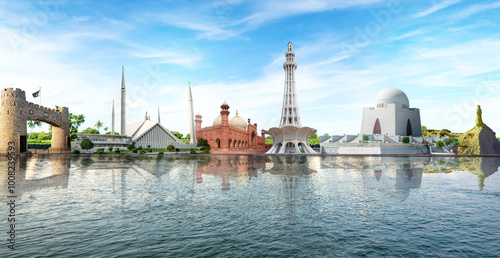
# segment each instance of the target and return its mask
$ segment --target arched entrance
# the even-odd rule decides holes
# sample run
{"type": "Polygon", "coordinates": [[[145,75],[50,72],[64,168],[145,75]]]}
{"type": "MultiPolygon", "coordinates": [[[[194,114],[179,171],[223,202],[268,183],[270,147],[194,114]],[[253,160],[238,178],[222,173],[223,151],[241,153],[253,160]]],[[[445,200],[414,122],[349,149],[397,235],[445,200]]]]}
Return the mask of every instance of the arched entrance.
{"type": "Polygon", "coordinates": [[[374,126],[373,133],[374,134],[381,134],[381,128],[379,119],[377,118],[374,126]]]}
{"type": "Polygon", "coordinates": [[[1,91],[1,103],[0,126],[0,131],[3,135],[0,138],[0,153],[5,154],[9,152],[9,146],[15,146],[13,151],[17,154],[27,151],[27,121],[29,120],[45,122],[53,127],[52,132],[51,151],[71,152],[71,140],[69,130],[69,113],[67,107],[57,107],[53,109],[37,105],[26,101],[25,91],[18,89],[7,88],[1,91]]]}
{"type": "Polygon", "coordinates": [[[233,139],[229,139],[228,144],[228,148],[231,148],[232,140],[233,139]]]}
{"type": "Polygon", "coordinates": [[[220,148],[220,140],[218,137],[216,140],[216,147],[219,148],[220,148]]]}
{"type": "Polygon", "coordinates": [[[288,142],[285,147],[285,153],[296,153],[296,151],[295,144],[291,142],[288,142]]]}
{"type": "Polygon", "coordinates": [[[408,136],[412,136],[413,132],[412,134],[412,128],[411,123],[409,118],[407,122],[406,135],[408,136]]]}
{"type": "Polygon", "coordinates": [[[252,148],[255,148],[256,146],[256,133],[254,132],[252,132],[251,137],[251,144],[252,148]]]}

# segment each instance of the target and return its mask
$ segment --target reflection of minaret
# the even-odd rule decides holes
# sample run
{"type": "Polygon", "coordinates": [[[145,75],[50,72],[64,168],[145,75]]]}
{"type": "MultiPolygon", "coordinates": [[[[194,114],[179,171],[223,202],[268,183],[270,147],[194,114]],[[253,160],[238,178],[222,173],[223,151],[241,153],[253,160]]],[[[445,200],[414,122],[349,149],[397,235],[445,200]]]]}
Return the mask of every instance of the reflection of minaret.
{"type": "Polygon", "coordinates": [[[190,144],[195,144],[197,143],[196,138],[195,123],[194,119],[193,106],[193,102],[190,84],[190,82],[189,81],[188,92],[189,111],[189,122],[190,140],[190,144]]]}
{"type": "Polygon", "coordinates": [[[114,105],[114,101],[113,99],[112,110],[112,115],[111,130],[111,135],[114,135],[115,131],[115,114],[114,105]]]}
{"type": "Polygon", "coordinates": [[[125,83],[124,72],[124,68],[122,65],[122,71],[121,90],[121,129],[120,134],[122,135],[126,135],[126,92],[125,83]]]}

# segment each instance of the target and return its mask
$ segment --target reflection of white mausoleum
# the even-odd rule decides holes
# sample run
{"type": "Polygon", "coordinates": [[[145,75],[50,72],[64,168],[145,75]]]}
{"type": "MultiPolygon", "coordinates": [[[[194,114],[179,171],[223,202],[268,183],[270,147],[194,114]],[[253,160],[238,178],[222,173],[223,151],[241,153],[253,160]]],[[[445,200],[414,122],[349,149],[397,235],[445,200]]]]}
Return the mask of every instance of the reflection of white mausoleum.
{"type": "Polygon", "coordinates": [[[422,136],[421,127],[420,114],[419,109],[410,107],[408,98],[404,92],[399,89],[390,87],[383,90],[378,94],[375,100],[374,107],[368,107],[364,108],[360,135],[367,135],[376,134],[389,135],[412,136],[418,137],[422,136]]]}

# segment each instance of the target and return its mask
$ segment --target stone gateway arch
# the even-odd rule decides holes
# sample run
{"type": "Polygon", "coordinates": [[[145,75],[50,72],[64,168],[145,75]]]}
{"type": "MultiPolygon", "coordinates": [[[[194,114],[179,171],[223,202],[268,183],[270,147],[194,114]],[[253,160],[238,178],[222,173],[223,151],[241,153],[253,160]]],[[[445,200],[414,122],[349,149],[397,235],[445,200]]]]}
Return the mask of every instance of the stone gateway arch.
{"type": "Polygon", "coordinates": [[[1,91],[0,127],[0,154],[6,154],[12,151],[8,146],[14,146],[15,152],[17,154],[23,153],[28,151],[27,140],[27,121],[32,120],[41,121],[49,124],[53,126],[52,133],[51,148],[50,150],[64,153],[71,151],[71,140],[69,130],[69,113],[67,107],[57,107],[53,109],[45,107],[26,101],[26,96],[24,91],[20,89],[6,88],[1,91]]]}

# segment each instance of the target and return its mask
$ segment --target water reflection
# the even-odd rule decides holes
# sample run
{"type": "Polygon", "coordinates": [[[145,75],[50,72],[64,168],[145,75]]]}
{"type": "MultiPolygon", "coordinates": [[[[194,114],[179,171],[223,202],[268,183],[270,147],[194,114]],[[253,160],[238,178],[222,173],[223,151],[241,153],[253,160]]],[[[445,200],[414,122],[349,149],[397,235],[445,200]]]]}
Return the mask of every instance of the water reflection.
{"type": "MultiPolygon", "coordinates": [[[[454,171],[467,171],[477,176],[479,190],[483,189],[488,177],[497,172],[500,165],[500,158],[486,157],[455,158],[407,157],[322,157],[290,156],[225,156],[175,157],[119,156],[61,156],[20,156],[16,165],[16,182],[17,192],[20,197],[24,193],[46,188],[67,188],[70,175],[70,169],[77,171],[95,171],[104,170],[109,172],[112,189],[112,193],[120,191],[124,204],[127,198],[127,179],[133,174],[143,180],[147,184],[153,182],[158,183],[167,175],[176,171],[191,176],[189,189],[193,190],[196,186],[205,183],[204,177],[208,176],[220,180],[221,190],[226,191],[231,189],[233,180],[250,181],[264,173],[279,177],[282,183],[285,195],[293,204],[300,178],[315,174],[319,171],[327,173],[331,171],[360,173],[365,187],[374,187],[386,192],[402,201],[408,197],[412,189],[418,189],[421,185],[423,174],[428,173],[450,173],[454,171]]],[[[1,172],[0,185],[7,185],[7,162],[6,158],[1,158],[0,162],[4,168],[1,172]]],[[[2,187],[0,191],[3,197],[7,195],[7,187],[2,187]]]]}
{"type": "MultiPolygon", "coordinates": [[[[46,188],[67,188],[68,186],[69,172],[71,164],[71,156],[51,156],[50,158],[43,156],[37,156],[33,157],[19,156],[15,167],[15,195],[20,201],[24,194],[46,188]],[[42,175],[37,174],[37,171],[42,172],[42,175]]],[[[0,193],[2,197],[9,196],[7,187],[8,169],[7,161],[2,159],[0,163],[4,169],[0,173],[0,182],[1,188],[0,193]]]]}

